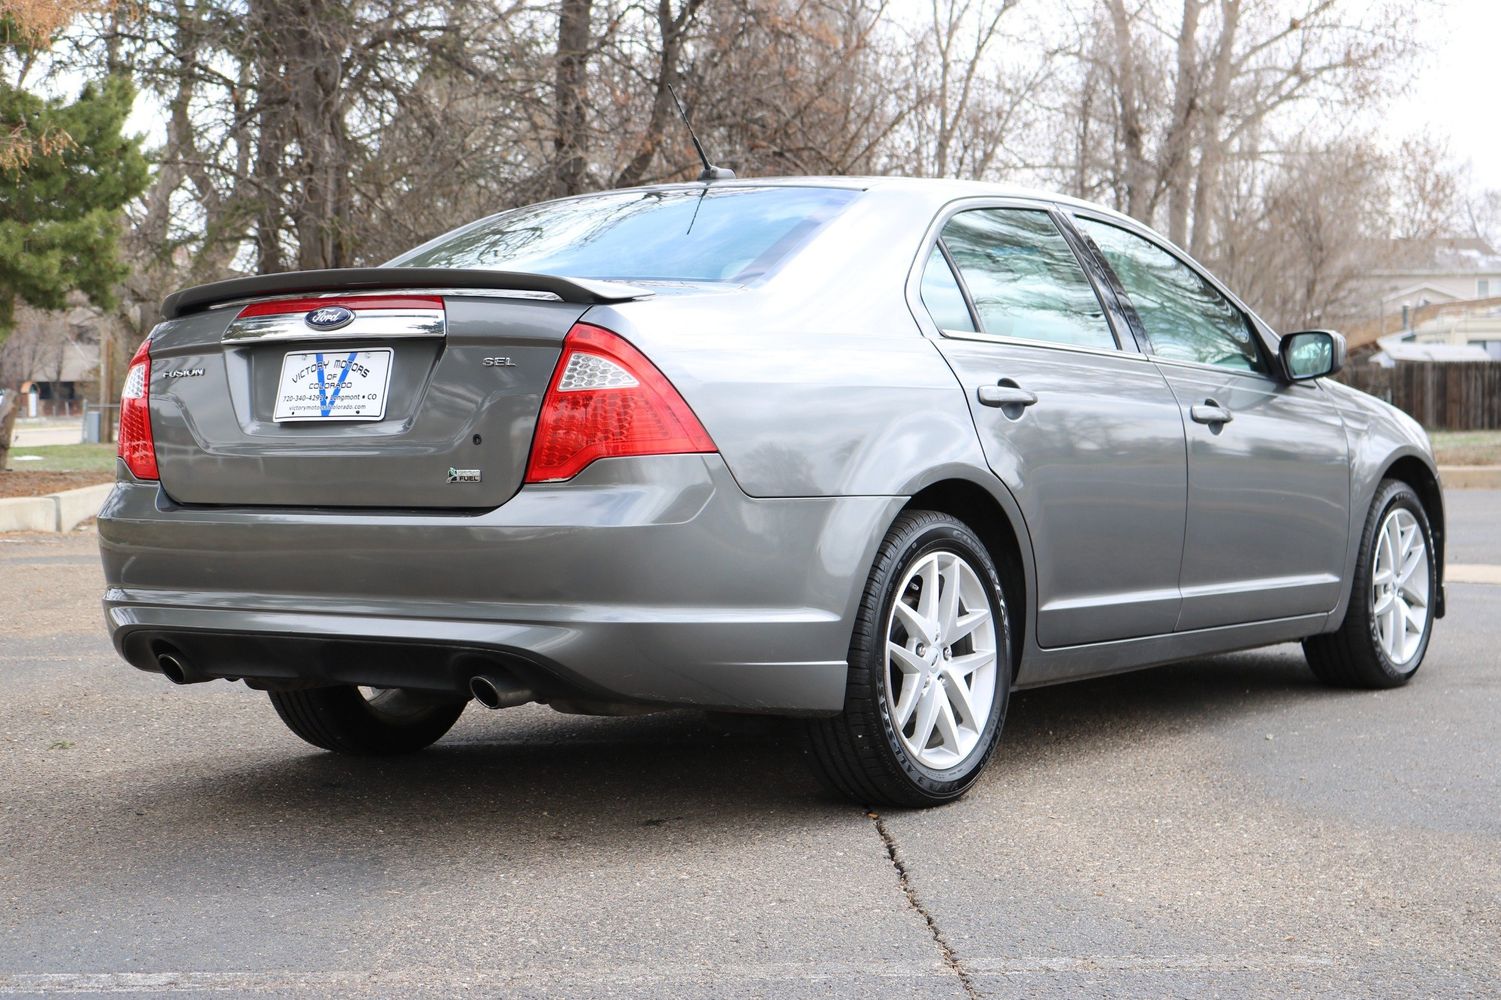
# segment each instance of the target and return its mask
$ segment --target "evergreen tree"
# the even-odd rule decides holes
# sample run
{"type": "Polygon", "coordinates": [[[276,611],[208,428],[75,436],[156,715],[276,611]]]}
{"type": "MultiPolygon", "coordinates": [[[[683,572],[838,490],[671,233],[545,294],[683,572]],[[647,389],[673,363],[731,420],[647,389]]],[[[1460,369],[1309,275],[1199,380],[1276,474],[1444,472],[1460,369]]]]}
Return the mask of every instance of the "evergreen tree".
{"type": "Polygon", "coordinates": [[[113,306],[113,288],[124,276],[117,248],[123,207],[144,190],[148,179],[147,163],[136,139],[122,134],[135,92],[129,82],[117,77],[86,86],[76,102],[49,100],[0,82],[0,129],[50,137],[48,147],[35,150],[24,163],[0,171],[0,336],[10,332],[18,299],[41,309],[62,309],[71,291],[81,291],[99,307],[113,306]]]}
{"type": "MultiPolygon", "coordinates": [[[[124,206],[145,191],[149,170],[137,138],[124,135],[124,125],[133,104],[134,88],[128,80],[116,76],[87,84],[75,101],[38,95],[13,82],[8,72],[0,82],[0,136],[7,146],[0,160],[0,345],[13,328],[17,304],[24,302],[41,309],[62,309],[73,292],[82,292],[94,305],[112,307],[115,287],[125,275],[118,251],[124,206]]],[[[5,468],[19,392],[11,392],[6,403],[0,403],[0,471],[5,468]]],[[[24,34],[7,29],[0,36],[0,56],[8,64],[25,52],[24,34]]],[[[0,28],[14,28],[9,18],[0,18],[0,28]]]]}

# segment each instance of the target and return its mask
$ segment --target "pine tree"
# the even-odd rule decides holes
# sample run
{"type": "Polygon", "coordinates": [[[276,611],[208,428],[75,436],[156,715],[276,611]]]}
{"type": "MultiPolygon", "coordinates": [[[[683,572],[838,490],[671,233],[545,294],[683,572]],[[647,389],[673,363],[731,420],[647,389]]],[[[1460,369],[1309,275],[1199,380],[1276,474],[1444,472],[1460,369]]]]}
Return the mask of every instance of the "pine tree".
{"type": "MultiPolygon", "coordinates": [[[[150,172],[138,138],[123,133],[134,98],[134,88],[127,79],[112,77],[87,84],[74,101],[38,95],[6,78],[0,80],[0,138],[6,143],[0,161],[0,345],[13,329],[16,305],[23,302],[41,309],[64,309],[71,294],[79,291],[98,307],[112,307],[115,287],[125,274],[118,252],[124,206],[144,191],[150,172]]],[[[12,391],[0,406],[0,470],[5,469],[19,393],[12,391]]],[[[0,57],[8,61],[28,44],[9,18],[0,16],[0,57]]]]}

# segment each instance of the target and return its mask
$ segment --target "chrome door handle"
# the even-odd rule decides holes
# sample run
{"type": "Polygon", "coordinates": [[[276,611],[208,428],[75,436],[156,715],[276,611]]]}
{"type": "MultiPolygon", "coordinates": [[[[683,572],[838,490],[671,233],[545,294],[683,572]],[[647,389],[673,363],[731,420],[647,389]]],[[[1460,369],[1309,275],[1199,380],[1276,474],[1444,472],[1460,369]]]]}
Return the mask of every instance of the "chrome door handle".
{"type": "Polygon", "coordinates": [[[1036,394],[1021,388],[1013,383],[1007,384],[1010,380],[1003,380],[997,385],[983,385],[977,388],[977,399],[984,405],[996,407],[1026,407],[1034,404],[1039,400],[1036,394]]]}
{"type": "Polygon", "coordinates": [[[1190,415],[1192,420],[1199,423],[1209,425],[1230,423],[1234,418],[1230,410],[1222,406],[1212,399],[1207,399],[1201,404],[1193,405],[1190,409],[1190,415]]]}

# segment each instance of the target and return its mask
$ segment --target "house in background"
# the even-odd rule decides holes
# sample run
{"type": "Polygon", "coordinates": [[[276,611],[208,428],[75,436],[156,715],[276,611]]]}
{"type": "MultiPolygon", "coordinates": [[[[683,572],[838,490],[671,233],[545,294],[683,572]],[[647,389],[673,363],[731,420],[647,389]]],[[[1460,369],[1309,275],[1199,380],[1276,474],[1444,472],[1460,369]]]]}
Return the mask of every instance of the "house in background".
{"type": "Polygon", "coordinates": [[[1457,302],[1496,299],[1501,305],[1501,255],[1485,240],[1476,238],[1390,240],[1381,250],[1382,266],[1371,271],[1367,279],[1383,316],[1402,314],[1426,306],[1457,302]]]}
{"type": "Polygon", "coordinates": [[[1388,367],[1402,361],[1501,361],[1501,305],[1487,302],[1449,304],[1412,323],[1408,329],[1377,339],[1378,350],[1370,359],[1373,363],[1388,367]]]}
{"type": "Polygon", "coordinates": [[[81,413],[83,404],[95,383],[98,370],[98,343],[80,343],[71,339],[65,342],[61,364],[34,371],[32,377],[21,384],[23,416],[76,416],[81,413]]]}
{"type": "Polygon", "coordinates": [[[0,382],[19,392],[20,417],[76,416],[81,413],[84,401],[96,391],[99,365],[98,314],[89,308],[76,307],[64,311],[47,313],[29,309],[18,310],[16,329],[0,348],[0,382]]]}

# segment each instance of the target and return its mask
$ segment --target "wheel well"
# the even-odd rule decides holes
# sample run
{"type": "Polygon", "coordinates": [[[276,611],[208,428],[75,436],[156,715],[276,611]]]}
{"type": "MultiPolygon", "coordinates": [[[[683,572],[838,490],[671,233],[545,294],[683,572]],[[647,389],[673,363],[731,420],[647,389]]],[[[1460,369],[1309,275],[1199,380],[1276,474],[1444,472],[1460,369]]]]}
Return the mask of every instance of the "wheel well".
{"type": "Polygon", "coordinates": [[[1405,456],[1392,464],[1386,471],[1383,478],[1400,480],[1410,486],[1418,495],[1430,523],[1437,551],[1437,559],[1441,576],[1443,567],[1446,535],[1441,491],[1435,474],[1423,461],[1413,456],[1405,456]]]}
{"type": "Polygon", "coordinates": [[[1019,669],[1028,617],[1026,613],[1028,596],[1020,546],[1016,533],[1003,507],[982,486],[963,480],[947,480],[926,487],[912,497],[903,509],[938,511],[962,520],[980,537],[997,569],[1006,602],[1010,637],[1013,681],[1019,669]]]}

